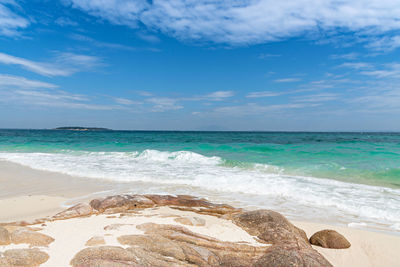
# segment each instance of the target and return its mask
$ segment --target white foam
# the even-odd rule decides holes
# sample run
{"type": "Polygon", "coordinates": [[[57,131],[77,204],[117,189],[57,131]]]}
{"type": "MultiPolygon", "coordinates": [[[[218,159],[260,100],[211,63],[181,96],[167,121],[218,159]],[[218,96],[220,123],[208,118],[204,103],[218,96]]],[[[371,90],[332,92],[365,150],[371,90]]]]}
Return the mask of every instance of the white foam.
{"type": "MultiPolygon", "coordinates": [[[[325,218],[347,224],[356,221],[360,221],[369,225],[386,225],[389,231],[398,231],[400,220],[400,190],[373,186],[341,182],[340,181],[282,174],[277,167],[257,164],[252,168],[229,167],[224,164],[224,160],[218,157],[208,157],[189,151],[169,152],[153,150],[146,150],[142,152],[88,152],[66,151],[62,153],[0,153],[0,158],[41,170],[59,172],[71,175],[107,179],[122,182],[151,182],[153,191],[168,193],[176,193],[173,186],[179,186],[179,193],[197,194],[203,196],[208,196],[221,201],[231,201],[244,206],[271,208],[285,213],[294,217],[301,217],[306,219],[325,218]]],[[[135,184],[132,191],[139,190],[135,184]]]]}

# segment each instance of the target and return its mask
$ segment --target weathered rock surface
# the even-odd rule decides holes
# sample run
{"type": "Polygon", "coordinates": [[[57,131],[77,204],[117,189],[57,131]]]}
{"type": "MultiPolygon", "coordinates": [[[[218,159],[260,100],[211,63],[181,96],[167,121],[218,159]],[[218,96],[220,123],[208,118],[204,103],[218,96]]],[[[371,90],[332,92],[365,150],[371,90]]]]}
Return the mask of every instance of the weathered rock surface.
{"type": "Polygon", "coordinates": [[[32,246],[47,246],[55,240],[51,237],[47,235],[33,231],[29,229],[25,228],[21,228],[12,232],[10,236],[11,238],[11,242],[17,244],[26,243],[31,245],[32,246]]]}
{"type": "Polygon", "coordinates": [[[298,243],[299,246],[304,247],[310,247],[307,237],[304,231],[296,227],[292,224],[282,215],[280,213],[269,210],[257,210],[255,211],[243,212],[233,216],[234,223],[246,230],[249,234],[257,236],[261,242],[265,242],[271,244],[281,244],[298,243]]]}
{"type": "Polygon", "coordinates": [[[137,263],[135,255],[128,251],[120,247],[112,246],[101,246],[99,247],[94,247],[86,248],[82,250],[72,259],[70,264],[75,267],[95,267],[108,266],[112,267],[127,266],[141,266],[137,263]]]}
{"type": "Polygon", "coordinates": [[[255,211],[243,212],[233,216],[233,221],[239,226],[246,230],[249,234],[256,235],[260,241],[273,244],[273,245],[255,264],[255,266],[321,266],[332,266],[324,257],[311,247],[304,231],[296,227],[292,224],[283,216],[276,212],[268,210],[257,210],[255,211]]]}
{"type": "Polygon", "coordinates": [[[170,196],[172,195],[144,195],[153,201],[156,205],[161,206],[167,206],[174,207],[174,206],[178,209],[186,211],[192,211],[201,214],[211,215],[216,216],[220,216],[233,213],[241,211],[240,209],[236,209],[231,206],[223,204],[216,204],[209,202],[205,200],[186,195],[170,196]]]}
{"type": "Polygon", "coordinates": [[[164,267],[173,266],[250,266],[268,250],[269,246],[256,247],[244,244],[225,242],[206,236],[194,233],[183,227],[172,225],[160,225],[152,223],[146,223],[137,227],[144,231],[146,235],[125,235],[118,238],[118,240],[121,244],[131,246],[125,250],[121,247],[107,247],[109,246],[90,248],[84,249],[75,256],[71,263],[74,267],[93,266],[143,266],[145,267],[156,266],[164,267]]]}
{"type": "Polygon", "coordinates": [[[3,227],[0,226],[0,245],[7,245],[11,243],[10,235],[8,231],[8,230],[3,227]]]}
{"type": "Polygon", "coordinates": [[[17,266],[22,267],[35,267],[41,264],[46,262],[49,258],[48,254],[37,249],[13,249],[3,252],[3,258],[0,258],[0,267],[13,267],[17,266]]]}
{"type": "Polygon", "coordinates": [[[118,195],[116,196],[112,196],[101,199],[95,199],[90,202],[90,206],[97,211],[102,212],[108,211],[110,213],[124,212],[130,210],[153,207],[156,204],[150,199],[140,195],[118,195]]]}
{"type": "Polygon", "coordinates": [[[67,219],[77,217],[87,216],[92,214],[93,213],[93,209],[89,204],[85,203],[81,203],[72,207],[53,216],[54,219],[67,219]]]}
{"type": "MultiPolygon", "coordinates": [[[[182,226],[147,223],[137,226],[145,235],[122,235],[116,240],[126,247],[112,246],[105,246],[104,237],[94,237],[88,240],[86,245],[91,247],[86,248],[77,253],[71,261],[71,266],[80,267],[161,266],[227,266],[231,267],[242,266],[284,266],[331,267],[332,265],[311,246],[304,231],[296,227],[280,214],[269,210],[245,211],[226,205],[210,203],[206,200],[184,195],[177,196],[163,195],[119,195],[93,200],[88,204],[78,204],[54,216],[48,220],[56,220],[87,216],[95,214],[112,214],[113,218],[117,218],[115,213],[119,213],[120,217],[137,216],[141,209],[165,206],[176,209],[214,216],[230,220],[250,234],[256,237],[260,243],[265,243],[258,246],[242,243],[225,242],[211,237],[194,233],[182,226]]],[[[21,227],[12,230],[4,229],[10,233],[10,241],[14,243],[27,243],[33,246],[48,246],[54,239],[46,235],[36,232],[31,229],[21,227]]],[[[33,264],[45,259],[44,255],[38,250],[28,250],[17,252],[9,251],[8,255],[19,252],[21,257],[16,259],[28,259],[31,255],[33,264]],[[29,256],[23,258],[22,254],[29,256]]],[[[204,226],[206,222],[201,218],[193,216],[186,216],[173,219],[180,224],[194,226],[204,226]]],[[[332,247],[343,243],[328,235],[315,233],[317,242],[332,247]]],[[[5,253],[0,258],[0,267],[17,265],[10,263],[5,253]]],[[[115,230],[128,224],[114,224],[103,227],[107,230],[115,230]]],[[[0,229],[0,242],[7,242],[6,232],[0,229]]],[[[27,222],[12,223],[13,227],[27,224],[27,222]]],[[[23,266],[36,266],[38,265],[27,265],[19,264],[23,266]]]]}
{"type": "Polygon", "coordinates": [[[103,237],[101,236],[95,236],[91,238],[84,244],[87,246],[94,246],[105,245],[105,241],[103,237]]]}
{"type": "MultiPolygon", "coordinates": [[[[298,235],[299,242],[305,242],[301,246],[282,244],[278,244],[277,239],[274,246],[257,246],[221,241],[217,239],[194,233],[183,227],[172,225],[162,225],[151,223],[146,223],[136,227],[144,231],[145,235],[122,235],[117,240],[123,245],[131,247],[125,249],[118,247],[100,247],[81,250],[70,263],[75,267],[92,266],[143,266],[147,267],[154,266],[227,266],[231,267],[238,266],[263,266],[268,267],[283,266],[333,266],[328,262],[305,241],[303,236],[296,228],[292,228],[293,234],[298,235]]],[[[256,232],[256,223],[260,218],[251,213],[252,221],[247,225],[256,232]]],[[[272,217],[282,223],[287,223],[276,215],[272,213],[272,217]]],[[[257,216],[264,215],[264,220],[266,215],[264,211],[257,216]]],[[[292,237],[285,240],[298,240],[292,237]]],[[[242,218],[242,224],[246,221],[242,218]]]]}
{"type": "Polygon", "coordinates": [[[109,213],[126,212],[131,210],[140,209],[158,206],[169,206],[189,211],[194,211],[199,213],[219,216],[240,211],[228,205],[216,204],[211,203],[203,199],[199,199],[191,196],[181,195],[177,196],[165,195],[118,195],[116,196],[112,196],[100,199],[95,199],[90,202],[90,206],[95,210],[101,213],[109,213]]]}
{"type": "Polygon", "coordinates": [[[324,247],[324,248],[341,249],[349,248],[351,245],[349,241],[342,235],[334,230],[323,230],[318,232],[317,232],[313,235],[312,235],[310,239],[310,243],[314,245],[324,247]]]}
{"type": "Polygon", "coordinates": [[[314,250],[310,249],[289,249],[283,248],[279,246],[273,246],[270,250],[257,261],[254,265],[256,267],[277,267],[275,266],[284,267],[291,267],[316,266],[332,266],[329,262],[318,253],[314,250]]]}
{"type": "Polygon", "coordinates": [[[204,219],[196,217],[177,217],[179,218],[175,218],[174,221],[185,225],[194,226],[204,226],[206,222],[204,219]]]}

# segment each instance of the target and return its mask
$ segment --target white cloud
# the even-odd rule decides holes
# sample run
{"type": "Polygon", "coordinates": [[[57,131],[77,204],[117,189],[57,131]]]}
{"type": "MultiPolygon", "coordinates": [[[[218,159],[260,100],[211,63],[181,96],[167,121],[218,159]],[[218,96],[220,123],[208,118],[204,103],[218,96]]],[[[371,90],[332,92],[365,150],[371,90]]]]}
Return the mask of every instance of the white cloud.
{"type": "Polygon", "coordinates": [[[293,101],[297,103],[315,103],[326,102],[336,100],[340,99],[338,98],[340,97],[336,94],[330,93],[321,93],[317,94],[301,96],[292,97],[293,101]]]}
{"type": "Polygon", "coordinates": [[[183,106],[177,104],[178,100],[178,99],[171,98],[165,97],[155,97],[147,99],[148,102],[154,104],[152,108],[152,111],[157,112],[161,112],[173,110],[178,110],[183,108],[183,106]]]}
{"type": "Polygon", "coordinates": [[[57,24],[60,26],[64,27],[67,26],[78,26],[78,23],[72,20],[67,17],[60,17],[56,19],[55,22],[57,24]]]}
{"type": "Polygon", "coordinates": [[[39,98],[42,100],[46,99],[47,100],[67,100],[82,101],[86,101],[89,100],[85,97],[81,95],[73,94],[68,93],[60,90],[48,92],[44,91],[26,90],[16,90],[15,93],[21,96],[23,96],[39,98]]]}
{"type": "Polygon", "coordinates": [[[107,110],[122,109],[122,107],[115,105],[102,105],[90,103],[90,99],[88,96],[77,94],[73,94],[65,91],[59,90],[51,90],[31,89],[27,90],[27,89],[20,88],[16,87],[5,90],[0,87],[0,102],[9,104],[18,105],[23,105],[24,107],[31,106],[45,107],[60,108],[79,109],[98,110],[107,110]]]}
{"type": "Polygon", "coordinates": [[[214,112],[219,113],[233,115],[237,116],[254,115],[265,115],[266,113],[277,112],[294,109],[298,109],[314,107],[321,105],[320,103],[287,103],[283,104],[265,105],[261,105],[253,103],[249,103],[249,104],[233,106],[220,107],[215,109],[214,112]]]}
{"type": "Polygon", "coordinates": [[[23,77],[10,75],[2,74],[0,74],[0,87],[6,86],[4,87],[6,87],[10,86],[22,88],[55,88],[59,86],[53,84],[40,81],[32,80],[27,79],[23,77]]]}
{"type": "Polygon", "coordinates": [[[386,36],[379,38],[377,38],[369,43],[368,46],[368,47],[378,51],[383,51],[383,52],[395,50],[396,48],[400,47],[400,35],[397,35],[393,36],[386,36]]]}
{"type": "Polygon", "coordinates": [[[91,37],[80,34],[72,34],[71,33],[70,38],[76,40],[90,43],[92,45],[102,48],[116,49],[133,51],[136,50],[144,50],[155,51],[152,49],[140,49],[136,47],[129,46],[117,43],[112,43],[99,41],[92,38],[91,37]]]}
{"type": "Polygon", "coordinates": [[[14,8],[18,8],[18,6],[16,2],[12,0],[4,0],[0,2],[0,35],[10,36],[19,35],[18,30],[24,28],[28,27],[29,23],[30,24],[28,20],[15,13],[12,9],[14,8]]]}
{"type": "Polygon", "coordinates": [[[206,99],[214,101],[220,101],[224,99],[229,98],[235,95],[234,94],[232,91],[215,91],[205,96],[206,99]]]}
{"type": "Polygon", "coordinates": [[[131,105],[135,105],[142,104],[141,102],[135,101],[129,99],[123,98],[114,98],[114,101],[119,104],[123,105],[127,105],[127,106],[131,105]]]}
{"type": "Polygon", "coordinates": [[[255,98],[272,97],[279,96],[285,93],[281,92],[267,91],[259,91],[257,92],[251,92],[247,95],[245,96],[248,98],[255,98]]]}
{"type": "Polygon", "coordinates": [[[75,54],[73,53],[59,53],[51,63],[43,62],[38,62],[10,55],[4,53],[0,53],[0,63],[8,65],[17,65],[22,67],[30,71],[46,76],[68,76],[76,72],[81,71],[86,71],[91,69],[102,64],[99,58],[91,56],[75,54]]]}
{"type": "Polygon", "coordinates": [[[279,83],[283,83],[296,82],[301,81],[301,79],[299,78],[284,78],[280,79],[277,79],[273,81],[279,83]]]}
{"type": "Polygon", "coordinates": [[[400,91],[397,85],[394,86],[390,84],[376,84],[380,87],[373,87],[373,89],[367,91],[365,94],[348,100],[349,103],[354,105],[359,111],[366,113],[389,113],[400,112],[400,91]]]}
{"type": "Polygon", "coordinates": [[[273,58],[280,57],[282,56],[278,54],[274,54],[265,53],[261,54],[258,56],[258,58],[262,59],[273,58]]]}
{"type": "Polygon", "coordinates": [[[378,36],[400,30],[400,22],[398,18],[400,11],[400,6],[397,0],[349,0],[345,1],[329,0],[289,0],[285,1],[263,0],[234,1],[228,0],[217,1],[207,0],[159,0],[147,1],[125,0],[69,0],[71,5],[112,23],[137,28],[142,24],[151,29],[159,30],[164,33],[182,40],[201,40],[234,45],[242,45],[274,41],[297,36],[307,33],[313,33],[314,36],[322,31],[322,35],[344,32],[355,33],[364,36],[378,36]]]}
{"type": "Polygon", "coordinates": [[[0,74],[0,103],[4,104],[21,105],[25,107],[30,106],[44,107],[63,108],[99,110],[103,110],[126,109],[122,106],[116,105],[102,105],[91,103],[91,97],[86,95],[76,94],[57,89],[57,85],[45,82],[35,80],[31,80],[24,77],[0,74]]]}
{"type": "Polygon", "coordinates": [[[341,54],[337,54],[331,55],[331,58],[334,59],[340,59],[353,60],[359,57],[359,54],[352,52],[354,53],[341,54]]]}
{"type": "Polygon", "coordinates": [[[385,68],[370,70],[371,71],[365,71],[359,72],[362,74],[375,77],[378,78],[400,78],[400,64],[398,63],[394,63],[390,64],[386,64],[385,67],[385,68]]]}
{"type": "Polygon", "coordinates": [[[143,33],[138,33],[138,37],[145,41],[152,43],[158,43],[160,40],[156,35],[143,33]]]}
{"type": "Polygon", "coordinates": [[[367,69],[372,67],[372,64],[364,62],[347,62],[342,64],[338,67],[342,67],[349,68],[357,70],[362,69],[367,69]]]}

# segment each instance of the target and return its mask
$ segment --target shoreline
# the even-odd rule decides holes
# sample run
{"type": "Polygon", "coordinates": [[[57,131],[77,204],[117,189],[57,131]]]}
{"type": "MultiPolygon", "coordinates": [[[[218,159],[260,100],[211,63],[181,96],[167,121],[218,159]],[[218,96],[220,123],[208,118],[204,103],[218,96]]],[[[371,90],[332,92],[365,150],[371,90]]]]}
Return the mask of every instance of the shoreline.
{"type": "MultiPolygon", "coordinates": [[[[127,234],[143,235],[140,226],[148,224],[165,225],[169,227],[184,227],[197,234],[216,238],[222,242],[233,242],[238,245],[245,244],[262,248],[269,245],[261,243],[254,233],[250,235],[232,223],[234,220],[230,212],[248,213],[247,211],[209,202],[187,196],[173,197],[154,195],[142,196],[138,195],[135,199],[126,201],[117,196],[110,197],[111,199],[102,203],[106,198],[95,199],[89,204],[86,201],[67,210],[58,206],[60,209],[57,214],[50,214],[50,209],[38,214],[48,216],[47,219],[34,222],[0,223],[0,225],[11,230],[20,227],[24,229],[36,229],[39,233],[53,237],[57,241],[40,249],[51,257],[43,266],[65,266],[79,251],[83,251],[88,248],[98,248],[104,245],[121,247],[121,242],[116,236],[127,234]],[[87,211],[87,207],[97,207],[94,201],[99,201],[100,205],[106,205],[104,210],[97,208],[100,212],[87,211]],[[139,207],[130,208],[129,201],[137,202],[139,207]],[[71,243],[66,251],[64,242],[67,238],[71,243]],[[102,242],[96,244],[98,236],[104,236],[102,242]],[[152,204],[148,204],[148,199],[156,201],[152,204]],[[89,240],[94,241],[95,245],[89,245],[89,240]],[[179,222],[177,218],[185,220],[179,222]],[[204,205],[205,211],[201,210],[204,205]],[[195,205],[190,204],[191,200],[195,205]],[[155,207],[154,203],[159,203],[155,207]]],[[[305,231],[307,238],[319,231],[326,229],[335,230],[344,236],[351,244],[351,248],[341,249],[324,248],[313,245],[311,247],[315,250],[334,266],[350,267],[355,266],[395,266],[395,262],[400,262],[400,255],[396,252],[400,244],[400,237],[386,234],[344,227],[316,223],[295,221],[289,220],[292,224],[305,231]]],[[[32,199],[48,202],[50,206],[56,207],[65,199],[45,196],[23,197],[13,198],[26,209],[29,208],[32,214],[35,212],[35,203],[32,199]]],[[[0,246],[0,254],[10,249],[29,249],[28,245],[12,245],[0,246]]],[[[4,199],[0,201],[0,206],[6,201],[11,199],[4,199]]],[[[170,228],[176,231],[182,228],[170,228]]]]}
{"type": "MultiPolygon", "coordinates": [[[[10,223],[20,221],[32,221],[35,219],[50,217],[68,208],[80,203],[87,203],[95,197],[96,193],[73,198],[44,195],[35,195],[21,196],[6,198],[0,198],[0,224],[10,223]],[[10,210],[9,206],[13,206],[13,210],[10,210]]],[[[288,218],[293,224],[298,225],[305,229],[327,228],[343,230],[346,232],[355,232],[359,231],[378,235],[392,236],[400,239],[400,233],[387,231],[383,231],[379,229],[364,228],[360,227],[359,228],[333,223],[306,221],[308,220],[301,220],[288,218]]],[[[102,193],[98,196],[103,197],[111,196],[106,194],[102,193]]]]}
{"type": "MultiPolygon", "coordinates": [[[[130,188],[134,185],[141,185],[140,191],[133,193],[144,194],[148,193],[163,194],[180,194],[172,192],[167,193],[161,192],[146,191],[146,183],[136,182],[117,182],[104,179],[97,179],[73,176],[55,172],[34,169],[30,167],[0,159],[0,182],[3,188],[7,188],[7,191],[0,189],[0,223],[13,221],[23,219],[32,219],[36,216],[43,217],[54,215],[54,211],[60,211],[65,208],[72,206],[80,202],[88,201],[94,198],[120,194],[131,194],[130,188]],[[13,203],[18,203],[18,208],[9,213],[8,206],[13,203]],[[45,203],[47,204],[41,206],[36,204],[45,203]],[[41,200],[45,197],[45,201],[41,200]]],[[[400,231],[389,231],[379,228],[367,227],[363,227],[362,223],[355,228],[340,222],[334,222],[321,218],[321,220],[309,220],[288,215],[284,211],[278,210],[286,216],[292,221],[325,225],[385,234],[393,236],[400,236],[400,231]]],[[[225,203],[235,206],[240,206],[239,201],[238,203],[210,196],[206,199],[216,203],[225,203]]],[[[244,207],[249,210],[258,209],[259,207],[254,206],[244,207]]],[[[205,197],[202,195],[197,195],[197,197],[205,197]]],[[[275,210],[272,206],[270,209],[275,210]]],[[[179,192],[179,188],[175,191],[179,192]]]]}

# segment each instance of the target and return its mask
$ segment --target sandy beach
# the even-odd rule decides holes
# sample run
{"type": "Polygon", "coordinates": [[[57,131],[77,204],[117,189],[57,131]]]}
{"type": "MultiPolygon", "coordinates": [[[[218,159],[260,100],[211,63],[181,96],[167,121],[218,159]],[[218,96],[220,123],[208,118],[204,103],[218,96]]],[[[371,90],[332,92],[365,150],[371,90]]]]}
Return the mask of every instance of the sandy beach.
{"type": "MultiPolygon", "coordinates": [[[[230,220],[219,217],[201,214],[195,211],[188,211],[173,209],[165,205],[164,207],[141,209],[130,214],[126,214],[119,212],[110,212],[110,214],[100,214],[60,220],[50,221],[28,226],[38,232],[47,235],[56,240],[47,246],[32,246],[27,243],[13,244],[0,246],[0,253],[12,249],[25,249],[37,247],[49,255],[49,260],[40,266],[69,266],[70,262],[79,251],[91,247],[108,246],[129,247],[120,243],[118,237],[124,235],[143,235],[145,231],[140,230],[140,226],[149,223],[160,225],[166,225],[183,226],[193,233],[217,239],[223,242],[229,242],[237,244],[245,244],[260,247],[270,246],[268,244],[260,243],[256,237],[251,235],[236,225],[230,220]],[[189,218],[189,224],[185,220],[180,222],[177,218],[189,218]],[[88,240],[95,240],[94,245],[89,245],[88,240]]],[[[340,233],[351,243],[351,247],[346,249],[334,249],[312,246],[334,266],[399,266],[400,258],[398,251],[400,240],[399,236],[330,225],[295,221],[294,225],[304,230],[309,238],[315,232],[325,229],[333,229],[340,233]]],[[[17,221],[31,221],[38,218],[49,217],[65,209],[65,204],[68,198],[63,197],[38,195],[1,198],[0,205],[1,222],[17,221]]],[[[14,229],[10,225],[8,229],[14,229]]]]}
{"type": "MultiPolygon", "coordinates": [[[[122,216],[121,213],[93,215],[86,217],[52,221],[45,222],[45,227],[39,222],[28,227],[39,228],[38,232],[52,237],[55,241],[47,246],[38,248],[49,255],[49,260],[40,266],[69,266],[70,260],[81,250],[90,246],[85,243],[93,237],[101,238],[101,245],[122,246],[118,242],[117,237],[123,234],[144,234],[136,226],[149,223],[183,226],[173,219],[180,218],[194,218],[202,223],[198,225],[184,225],[192,232],[218,239],[223,242],[244,243],[256,246],[265,246],[265,244],[259,243],[256,238],[234,224],[229,220],[190,211],[182,211],[167,207],[146,209],[129,216],[122,216]],[[121,225],[111,231],[103,230],[110,225],[121,225]],[[68,247],[64,240],[68,240],[68,247]]],[[[11,222],[24,221],[30,225],[38,218],[49,218],[78,203],[88,203],[91,199],[104,197],[110,194],[110,185],[108,181],[88,179],[45,171],[36,170],[17,164],[0,161],[1,174],[0,179],[2,186],[8,190],[0,190],[0,221],[4,226],[11,222]]],[[[306,232],[308,238],[315,233],[324,229],[333,229],[340,233],[351,243],[351,247],[346,249],[332,249],[312,246],[334,266],[399,266],[400,256],[397,249],[400,245],[400,236],[394,234],[382,233],[341,226],[302,221],[293,221],[292,223],[306,232]]],[[[24,243],[0,246],[0,253],[12,249],[21,249],[33,247],[24,243]]],[[[114,183],[112,188],[116,188],[114,183]]]]}

